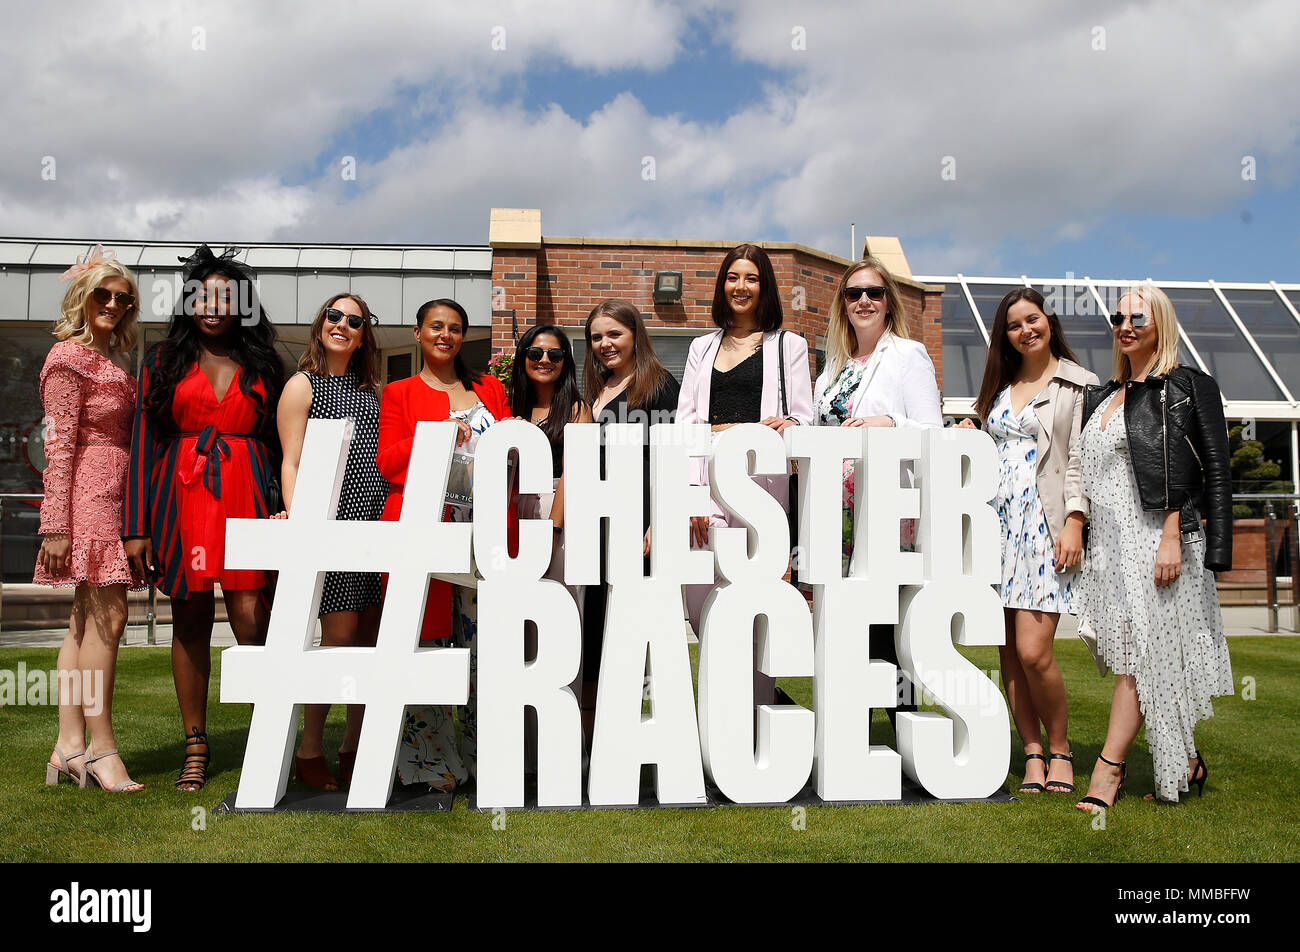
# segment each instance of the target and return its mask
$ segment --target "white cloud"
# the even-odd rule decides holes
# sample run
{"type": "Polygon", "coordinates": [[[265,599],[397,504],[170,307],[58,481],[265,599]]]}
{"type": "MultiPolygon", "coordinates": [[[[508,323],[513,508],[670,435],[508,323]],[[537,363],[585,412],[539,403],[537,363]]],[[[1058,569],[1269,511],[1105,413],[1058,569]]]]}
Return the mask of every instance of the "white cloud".
{"type": "Polygon", "coordinates": [[[266,4],[102,5],[80,18],[40,8],[10,28],[12,54],[0,67],[7,92],[7,135],[0,145],[0,209],[9,234],[355,241],[483,241],[490,206],[541,207],[546,234],[742,239],[782,236],[843,253],[850,220],[860,234],[899,234],[919,270],[997,271],[1003,241],[1082,241],[1112,214],[1210,215],[1263,190],[1290,188],[1297,174],[1300,13],[1290,0],[1257,0],[1226,9],[1203,0],[1178,4],[888,4],[694,4],[649,0],[628,4],[355,4],[339,0],[310,7],[266,4]],[[534,110],[501,95],[546,83],[554,65],[600,72],[634,66],[671,89],[673,64],[707,38],[789,79],[739,93],[734,110],[720,122],[692,119],[692,88],[656,114],[631,92],[615,95],[588,116],[562,102],[534,110]],[[339,178],[341,154],[361,156],[355,183],[339,178]],[[44,154],[58,158],[58,182],[39,179],[44,154]],[[1241,158],[1258,159],[1259,182],[1241,180],[1241,158]],[[795,26],[804,28],[807,50],[791,48],[795,26]],[[645,155],[655,157],[655,180],[641,177],[645,155]],[[195,27],[205,28],[206,50],[192,50],[195,27]],[[940,176],[945,155],[955,160],[956,179],[940,176]],[[374,142],[375,128],[399,141],[374,142]]]}

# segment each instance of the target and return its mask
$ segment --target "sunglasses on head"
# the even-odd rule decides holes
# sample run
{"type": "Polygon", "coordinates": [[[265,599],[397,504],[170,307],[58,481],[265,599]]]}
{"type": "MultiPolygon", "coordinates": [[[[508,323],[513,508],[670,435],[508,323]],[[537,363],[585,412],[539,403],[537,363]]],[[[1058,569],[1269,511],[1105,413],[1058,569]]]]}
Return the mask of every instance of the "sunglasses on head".
{"type": "MultiPolygon", "coordinates": [[[[366,318],[362,315],[353,314],[349,315],[336,308],[331,307],[324,310],[323,314],[326,320],[333,324],[338,324],[342,319],[346,318],[349,327],[354,330],[360,329],[366,322],[366,318]]],[[[378,323],[376,318],[372,315],[370,319],[372,326],[378,323]]]]}
{"type": "Polygon", "coordinates": [[[1117,328],[1121,327],[1126,319],[1130,320],[1133,328],[1138,329],[1147,326],[1150,320],[1150,316],[1142,313],[1137,313],[1127,316],[1118,311],[1109,317],[1112,327],[1117,328]]]}
{"type": "Polygon", "coordinates": [[[91,296],[95,303],[101,307],[109,305],[110,300],[115,302],[122,309],[128,311],[136,305],[136,297],[128,292],[112,291],[103,287],[97,287],[91,292],[91,296]]]}
{"type": "Polygon", "coordinates": [[[873,301],[880,301],[884,299],[886,294],[886,290],[885,286],[875,285],[866,287],[856,286],[849,286],[844,289],[844,295],[847,301],[851,303],[857,302],[864,293],[869,299],[873,301]]]}
{"type": "Polygon", "coordinates": [[[546,349],[534,346],[526,349],[525,354],[526,358],[534,362],[540,362],[544,355],[549,358],[552,363],[558,363],[563,361],[565,356],[563,349],[557,347],[546,349]]]}

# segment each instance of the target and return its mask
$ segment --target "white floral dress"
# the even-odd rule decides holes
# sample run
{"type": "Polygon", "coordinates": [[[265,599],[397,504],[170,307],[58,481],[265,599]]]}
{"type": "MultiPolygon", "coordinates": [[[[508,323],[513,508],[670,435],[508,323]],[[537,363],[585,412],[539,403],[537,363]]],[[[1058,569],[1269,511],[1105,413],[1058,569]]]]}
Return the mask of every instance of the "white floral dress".
{"type": "MultiPolygon", "coordinates": [[[[470,680],[467,704],[458,708],[451,705],[407,707],[397,770],[399,781],[404,784],[423,783],[449,791],[476,773],[477,701],[477,589],[454,585],[452,591],[452,642],[455,647],[470,648],[470,680]],[[457,720],[460,728],[457,739],[457,720]]],[[[450,412],[449,418],[467,423],[471,431],[471,439],[460,447],[461,452],[475,453],[478,437],[497,420],[481,402],[467,410],[450,412]]],[[[448,507],[447,521],[469,521],[473,516],[469,510],[448,507]]]]}
{"type": "Polygon", "coordinates": [[[1000,593],[1004,607],[1073,614],[1077,612],[1074,590],[1075,573],[1057,574],[1054,567],[1055,550],[1037,488],[1037,442],[1041,424],[1033,408],[1034,400],[1027,402],[1018,415],[1013,413],[1009,386],[999,394],[990,412],[987,428],[999,451],[1000,471],[996,505],[1002,529],[1002,569],[1000,593]]]}
{"type": "Polygon", "coordinates": [[[1101,422],[1114,397],[1113,393],[1091,416],[1082,434],[1083,490],[1090,503],[1091,530],[1080,583],[1080,633],[1095,636],[1102,660],[1117,674],[1134,676],[1153,761],[1157,797],[1174,802],[1187,788],[1188,763],[1196,750],[1193,734],[1196,723],[1213,715],[1211,698],[1235,693],[1213,572],[1204,567],[1205,541],[1183,543],[1181,573],[1169,587],[1155,586],[1155,559],[1166,513],[1142,510],[1129,452],[1123,408],[1117,409],[1102,429],[1101,422]]]}

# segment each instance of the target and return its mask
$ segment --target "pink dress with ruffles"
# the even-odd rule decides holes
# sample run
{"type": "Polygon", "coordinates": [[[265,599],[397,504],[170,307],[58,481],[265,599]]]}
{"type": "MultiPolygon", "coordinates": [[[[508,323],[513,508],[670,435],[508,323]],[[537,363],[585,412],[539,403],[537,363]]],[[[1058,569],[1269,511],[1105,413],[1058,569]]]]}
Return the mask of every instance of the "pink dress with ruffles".
{"type": "Polygon", "coordinates": [[[67,587],[85,582],[98,586],[121,584],[139,588],[126,557],[122,537],[123,504],[136,388],[135,380],[112,360],[71,341],[60,341],[50,351],[39,378],[44,413],[44,443],[47,465],[43,475],[45,496],[41,506],[40,534],[68,533],[72,542],[66,570],[53,576],[38,562],[34,574],[34,583],[67,587]]]}

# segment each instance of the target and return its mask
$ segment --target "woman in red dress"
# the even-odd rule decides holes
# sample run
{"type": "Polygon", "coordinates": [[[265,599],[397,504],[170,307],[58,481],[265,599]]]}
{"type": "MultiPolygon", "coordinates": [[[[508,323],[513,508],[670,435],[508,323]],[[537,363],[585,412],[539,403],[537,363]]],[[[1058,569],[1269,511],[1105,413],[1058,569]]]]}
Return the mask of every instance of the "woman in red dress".
{"type": "Polygon", "coordinates": [[[59,340],[50,351],[40,375],[46,458],[40,531],[43,536],[33,580],[38,584],[75,587],[69,627],[58,656],[59,688],[58,739],[46,769],[46,782],[52,786],[64,775],[84,788],[89,780],[112,792],[136,793],[145,788],[130,778],[117,752],[111,708],[118,647],[127,619],[126,588],[144,586],[131,572],[121,540],[120,529],[135,382],[113,358],[135,347],[138,290],[132,273],[97,248],[62,276],[71,281],[53,332],[59,340]]]}
{"type": "Polygon", "coordinates": [[[229,621],[239,644],[263,644],[269,615],[263,595],[267,572],[226,570],[224,560],[226,518],[266,518],[271,511],[272,480],[278,457],[275,411],[283,384],[283,367],[275,348],[276,333],[258,303],[255,273],[234,259],[234,249],[217,258],[205,244],[184,262],[184,286],[166,339],[146,356],[140,375],[123,530],[128,555],[139,572],[149,571],[171,600],[173,617],[172,666],[186,738],[186,758],[176,788],[196,792],[206,783],[209,751],[205,732],[215,585],[220,584],[229,621]]]}
{"type": "MultiPolygon", "coordinates": [[[[381,520],[399,519],[417,422],[455,419],[459,427],[458,443],[463,451],[472,452],[479,435],[491,424],[511,416],[503,385],[493,375],[471,373],[460,354],[468,319],[464,308],[452,299],[440,299],[422,304],[416,315],[415,338],[421,347],[424,363],[419,375],[386,384],[380,402],[377,465],[390,487],[381,520]]],[[[462,740],[459,754],[449,706],[408,707],[398,765],[398,778],[404,784],[427,783],[431,789],[449,790],[475,771],[475,684],[476,656],[471,653],[471,677],[469,702],[461,711],[462,740]]],[[[458,646],[473,648],[476,625],[476,592],[434,578],[430,583],[420,641],[455,638],[458,646]]]]}

